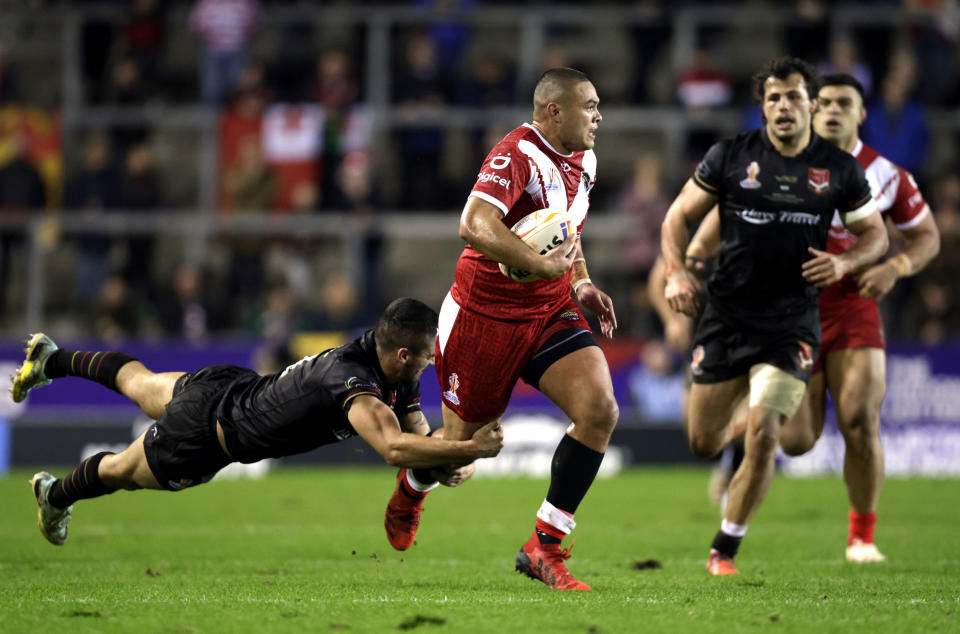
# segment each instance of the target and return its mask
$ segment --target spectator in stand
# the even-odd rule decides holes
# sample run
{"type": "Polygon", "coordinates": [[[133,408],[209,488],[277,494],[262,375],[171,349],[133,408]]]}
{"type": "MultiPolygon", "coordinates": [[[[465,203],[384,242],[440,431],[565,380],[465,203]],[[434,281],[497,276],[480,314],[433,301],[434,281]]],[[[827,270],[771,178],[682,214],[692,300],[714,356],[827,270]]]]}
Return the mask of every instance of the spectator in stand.
{"type": "Polygon", "coordinates": [[[246,50],[248,42],[260,19],[260,8],[256,0],[198,0],[189,15],[189,26],[204,42],[206,50],[203,60],[201,79],[201,96],[206,105],[217,106],[223,105],[237,85],[246,65],[246,50]]]}
{"type": "Polygon", "coordinates": [[[311,89],[311,97],[328,112],[339,112],[344,110],[355,103],[359,95],[359,86],[352,69],[349,56],[345,50],[338,48],[332,48],[323,51],[316,62],[314,82],[311,89]]]}
{"type": "MultiPolygon", "coordinates": [[[[266,163],[258,137],[250,136],[242,141],[238,160],[228,171],[225,178],[232,212],[255,213],[269,212],[274,208],[278,190],[277,180],[266,163]]],[[[232,249],[231,263],[227,280],[228,297],[236,303],[237,309],[233,314],[240,316],[253,310],[259,304],[264,287],[265,277],[263,252],[265,241],[252,235],[241,235],[226,240],[232,249]]]]}
{"type": "MultiPolygon", "coordinates": [[[[664,6],[668,0],[648,0],[640,4],[652,12],[648,19],[629,26],[630,37],[632,41],[634,62],[633,82],[631,88],[631,102],[638,104],[650,104],[654,102],[654,77],[659,70],[658,63],[663,61],[662,57],[664,48],[670,40],[672,32],[672,23],[664,6]]],[[[569,64],[554,64],[553,66],[566,66],[569,64]]]]}
{"type": "Polygon", "coordinates": [[[795,0],[794,5],[795,16],[786,22],[783,34],[783,38],[788,54],[795,57],[810,59],[821,59],[826,55],[830,24],[827,19],[827,10],[822,0],[795,0]]]}
{"type": "Polygon", "coordinates": [[[960,268],[960,176],[950,174],[939,181],[933,189],[931,204],[941,236],[941,251],[937,258],[916,276],[912,293],[887,306],[899,318],[897,335],[902,338],[915,339],[932,346],[949,340],[955,343],[960,341],[960,293],[956,280],[957,272],[960,268]]]}
{"type": "MultiPolygon", "coordinates": [[[[677,85],[677,100],[686,108],[688,116],[695,121],[702,119],[708,109],[729,106],[733,97],[733,89],[728,75],[715,64],[713,53],[703,49],[698,49],[693,52],[690,66],[682,72],[677,85]]],[[[716,128],[709,126],[703,130],[692,125],[688,132],[687,149],[692,155],[701,156],[716,140],[716,128]]]]}
{"type": "Polygon", "coordinates": [[[491,53],[482,56],[474,63],[459,90],[459,102],[463,105],[482,108],[510,106],[516,103],[516,97],[515,92],[516,80],[514,71],[502,57],[496,54],[491,53]]]}
{"type": "Polygon", "coordinates": [[[311,321],[310,314],[298,300],[290,287],[282,283],[275,283],[268,288],[263,298],[262,306],[248,315],[247,322],[247,329],[249,333],[265,341],[278,342],[288,341],[294,334],[306,330],[311,321]]]}
{"type": "Polygon", "coordinates": [[[469,27],[459,20],[449,17],[449,13],[456,10],[469,9],[478,4],[475,0],[411,0],[412,5],[430,10],[430,22],[425,32],[432,42],[438,53],[438,63],[446,72],[455,73],[459,71],[464,52],[469,41],[469,27]]]}
{"type": "Polygon", "coordinates": [[[159,66],[166,35],[166,25],[163,6],[160,0],[133,0],[130,6],[130,12],[122,28],[122,43],[127,56],[135,61],[145,82],[159,88],[162,81],[159,66]]]}
{"type": "Polygon", "coordinates": [[[243,70],[230,98],[230,109],[243,116],[250,117],[259,117],[273,99],[272,90],[266,85],[264,64],[260,61],[255,61],[248,64],[243,70]]]}
{"type": "Polygon", "coordinates": [[[923,107],[911,98],[916,76],[916,61],[912,53],[902,49],[893,55],[889,69],[882,83],[880,99],[867,108],[869,115],[861,128],[861,135],[864,141],[879,153],[918,177],[922,174],[930,143],[930,133],[926,123],[923,107]]]}
{"type": "Polygon", "coordinates": [[[351,152],[344,158],[338,177],[344,205],[340,208],[348,211],[358,224],[358,231],[362,231],[361,248],[363,285],[361,291],[361,298],[363,306],[379,306],[381,301],[380,291],[384,241],[376,217],[380,211],[380,197],[372,175],[372,159],[367,152],[351,152]]]}
{"type": "MultiPolygon", "coordinates": [[[[64,209],[69,213],[82,213],[92,224],[104,211],[117,209],[118,178],[110,164],[111,149],[107,138],[101,135],[94,135],[83,146],[80,170],[67,180],[64,196],[64,209]]],[[[89,303],[96,299],[110,271],[109,264],[110,237],[101,235],[89,235],[78,238],[78,259],[75,271],[75,298],[82,303],[89,303]]]]}
{"type": "Polygon", "coordinates": [[[258,137],[250,136],[241,141],[238,161],[230,167],[226,175],[226,187],[231,200],[231,209],[238,211],[269,211],[273,209],[277,193],[276,181],[265,160],[258,137]]]}
{"type": "Polygon", "coordinates": [[[319,195],[320,205],[326,209],[341,209],[342,195],[339,189],[337,177],[344,155],[349,151],[349,134],[356,112],[354,108],[359,97],[359,87],[351,65],[350,58],[344,49],[334,48],[324,51],[317,60],[315,77],[310,92],[313,99],[323,108],[325,117],[323,147],[320,171],[320,190],[319,195]]]}
{"type": "Polygon", "coordinates": [[[133,57],[125,56],[111,69],[111,80],[106,92],[106,101],[112,104],[123,105],[143,105],[153,94],[153,90],[143,80],[139,62],[133,57]]]}
{"type": "MultiPolygon", "coordinates": [[[[118,206],[125,212],[150,213],[160,208],[163,203],[162,185],[154,167],[153,154],[148,143],[144,142],[132,146],[127,153],[118,186],[118,206]]],[[[156,300],[156,291],[152,273],[152,267],[154,251],[154,233],[132,233],[127,238],[127,258],[124,273],[125,280],[136,290],[134,294],[141,299],[156,300]]]]}
{"type": "Polygon", "coordinates": [[[917,76],[919,98],[925,105],[955,105],[960,93],[957,88],[957,46],[960,33],[960,17],[956,0],[902,0],[903,7],[924,19],[908,22],[907,33],[914,53],[918,60],[918,67],[924,70],[917,76]]]}
{"type": "Polygon", "coordinates": [[[211,304],[204,291],[203,273],[200,267],[188,262],[179,265],[174,272],[168,286],[161,290],[161,298],[157,305],[159,322],[164,333],[169,336],[184,338],[193,345],[200,346],[205,342],[209,333],[216,325],[212,313],[211,304]]]}
{"type": "MultiPolygon", "coordinates": [[[[408,210],[436,209],[442,202],[444,190],[442,172],[441,157],[444,141],[443,130],[428,125],[401,129],[397,136],[401,155],[401,180],[403,184],[400,206],[408,210]],[[431,177],[424,178],[425,173],[431,177]]],[[[396,105],[430,108],[438,108],[450,103],[451,88],[449,77],[441,67],[434,42],[426,33],[420,32],[414,34],[408,41],[397,69],[394,85],[396,105]]]]}
{"type": "MultiPolygon", "coordinates": [[[[143,79],[139,62],[134,57],[124,57],[111,69],[110,82],[103,94],[105,101],[111,104],[139,106],[144,104],[156,96],[160,85],[149,85],[143,79]]],[[[120,125],[112,127],[110,133],[112,145],[117,152],[123,154],[131,147],[144,141],[149,136],[149,128],[143,123],[120,125]]]]}
{"type": "Polygon", "coordinates": [[[831,45],[829,59],[819,64],[817,70],[821,76],[833,74],[849,74],[859,81],[864,90],[864,94],[867,99],[871,98],[873,86],[873,75],[870,67],[859,59],[855,44],[850,38],[841,37],[834,40],[831,45]]]}
{"type": "Polygon", "coordinates": [[[684,418],[683,408],[686,388],[686,379],[668,347],[660,341],[652,339],[644,343],[640,356],[641,363],[631,372],[628,380],[630,393],[641,422],[648,424],[669,424],[682,425],[684,418]]]}
{"type": "MultiPolygon", "coordinates": [[[[266,279],[280,280],[293,292],[298,301],[304,302],[312,299],[316,291],[314,280],[314,261],[317,253],[323,252],[325,247],[320,237],[293,235],[274,238],[268,251],[266,279]]],[[[309,180],[304,180],[293,186],[290,197],[291,204],[290,215],[298,214],[307,215],[316,213],[318,200],[318,190],[316,184],[309,180]]],[[[340,248],[337,243],[330,248],[340,248]]]]}
{"type": "MultiPolygon", "coordinates": [[[[30,216],[46,208],[47,198],[44,182],[39,172],[28,156],[27,138],[18,131],[7,136],[7,154],[10,158],[0,169],[0,216],[5,220],[26,220],[30,216]]],[[[7,314],[8,302],[8,285],[14,249],[19,250],[24,243],[25,232],[22,227],[10,227],[0,226],[0,315],[7,314]]]]}
{"type": "Polygon", "coordinates": [[[321,307],[315,322],[315,330],[346,332],[349,336],[356,330],[368,327],[371,323],[369,315],[365,312],[360,295],[361,291],[357,286],[351,276],[346,271],[334,271],[328,276],[320,290],[321,307]]]}
{"type": "Polygon", "coordinates": [[[663,162],[660,156],[650,153],[639,156],[635,161],[632,179],[622,192],[617,206],[620,213],[628,218],[630,224],[629,241],[626,245],[625,268],[635,280],[645,280],[657,257],[660,247],[660,238],[659,229],[671,201],[664,191],[663,173],[664,169],[663,162]]]}
{"type": "Polygon", "coordinates": [[[722,107],[730,104],[733,96],[732,86],[728,75],[716,66],[713,55],[706,50],[698,49],[693,52],[690,66],[682,72],[677,87],[677,96],[680,103],[684,106],[691,109],[722,107]]]}
{"type": "Polygon", "coordinates": [[[111,343],[120,343],[129,338],[135,337],[139,334],[140,320],[140,304],[131,292],[128,282],[120,274],[111,274],[105,280],[98,295],[99,302],[94,309],[91,329],[99,340],[111,343]]]}

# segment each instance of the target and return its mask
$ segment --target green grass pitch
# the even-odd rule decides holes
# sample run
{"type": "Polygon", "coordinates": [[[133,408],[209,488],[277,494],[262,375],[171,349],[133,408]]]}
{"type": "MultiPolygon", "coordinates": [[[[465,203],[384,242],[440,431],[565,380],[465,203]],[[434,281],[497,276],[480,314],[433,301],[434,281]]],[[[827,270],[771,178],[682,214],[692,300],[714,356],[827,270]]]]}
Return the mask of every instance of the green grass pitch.
{"type": "Polygon", "coordinates": [[[513,555],[532,530],[533,517],[546,490],[546,481],[533,479],[475,479],[459,489],[439,489],[428,498],[417,546],[402,554],[390,549],[382,529],[383,509],[393,487],[393,472],[386,468],[330,468],[277,470],[261,481],[218,481],[183,492],[123,492],[75,505],[68,544],[55,548],[40,536],[25,471],[0,479],[0,633],[129,632],[145,633],[244,632],[521,632],[960,632],[960,480],[890,480],[885,484],[876,541],[890,559],[885,565],[859,566],[843,563],[847,506],[844,487],[838,478],[791,480],[778,476],[740,551],[738,576],[712,579],[703,568],[709,544],[719,524],[718,509],[706,505],[707,470],[634,468],[613,479],[598,481],[578,511],[571,570],[595,589],[589,593],[558,593],[513,572],[513,555]],[[634,569],[636,561],[656,558],[662,569],[634,569]]]}

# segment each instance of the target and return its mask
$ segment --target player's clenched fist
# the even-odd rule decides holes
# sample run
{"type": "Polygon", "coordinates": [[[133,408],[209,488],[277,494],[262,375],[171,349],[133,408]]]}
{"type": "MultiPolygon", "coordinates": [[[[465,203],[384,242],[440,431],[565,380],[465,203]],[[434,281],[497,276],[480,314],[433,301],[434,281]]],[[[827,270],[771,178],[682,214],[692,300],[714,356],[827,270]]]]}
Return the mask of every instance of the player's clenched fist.
{"type": "Polygon", "coordinates": [[[501,425],[497,420],[486,424],[475,432],[472,439],[478,446],[479,453],[481,457],[495,457],[503,446],[503,433],[501,425]]]}
{"type": "Polygon", "coordinates": [[[691,317],[695,317],[699,306],[696,282],[688,272],[683,270],[678,270],[668,276],[665,289],[665,297],[671,309],[691,317]]]}

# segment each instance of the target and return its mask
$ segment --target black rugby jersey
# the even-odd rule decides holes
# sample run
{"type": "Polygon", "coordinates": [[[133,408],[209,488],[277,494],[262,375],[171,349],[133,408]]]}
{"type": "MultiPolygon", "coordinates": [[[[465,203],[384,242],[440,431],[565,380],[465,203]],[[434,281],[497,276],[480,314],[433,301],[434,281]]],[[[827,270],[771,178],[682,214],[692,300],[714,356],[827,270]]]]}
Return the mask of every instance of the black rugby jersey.
{"type": "Polygon", "coordinates": [[[858,210],[871,203],[872,196],[862,168],[854,157],[812,133],[809,145],[796,157],[785,157],[776,151],[763,128],[743,133],[713,145],[697,167],[693,179],[704,190],[718,197],[721,224],[722,246],[715,271],[708,285],[710,300],[721,316],[763,332],[778,332],[797,327],[818,332],[816,307],[819,290],[802,277],[801,264],[814,256],[808,254],[807,247],[825,250],[829,230],[835,210],[842,214],[858,210]]]}
{"type": "Polygon", "coordinates": [[[346,417],[354,398],[361,395],[372,395],[391,407],[399,418],[420,409],[420,380],[389,385],[381,369],[376,352],[373,333],[371,329],[353,342],[303,359],[272,375],[238,379],[228,387],[217,408],[217,417],[223,429],[227,450],[239,462],[254,462],[264,458],[285,456],[305,452],[322,445],[334,443],[357,435],[346,417]]]}

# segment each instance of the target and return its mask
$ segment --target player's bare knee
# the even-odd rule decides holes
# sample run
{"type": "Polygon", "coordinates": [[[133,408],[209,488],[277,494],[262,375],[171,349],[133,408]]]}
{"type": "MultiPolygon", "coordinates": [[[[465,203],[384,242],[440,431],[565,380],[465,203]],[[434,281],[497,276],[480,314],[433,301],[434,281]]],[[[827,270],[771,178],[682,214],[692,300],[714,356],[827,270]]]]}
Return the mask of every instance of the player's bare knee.
{"type": "Polygon", "coordinates": [[[112,487],[129,490],[133,490],[141,488],[136,482],[135,476],[137,468],[137,462],[124,452],[124,453],[109,455],[104,457],[99,466],[99,475],[102,482],[112,487]]]}
{"type": "Polygon", "coordinates": [[[747,452],[757,456],[764,456],[774,453],[779,442],[779,422],[768,416],[766,417],[761,417],[748,427],[747,433],[749,437],[747,442],[752,446],[753,451],[747,452]]]}
{"type": "Polygon", "coordinates": [[[131,360],[122,366],[118,371],[115,380],[117,388],[120,392],[132,400],[137,401],[141,399],[144,395],[146,382],[155,374],[148,369],[138,360],[131,360]]]}
{"type": "Polygon", "coordinates": [[[609,436],[618,422],[619,416],[619,407],[612,393],[601,393],[592,395],[581,402],[571,416],[574,424],[584,429],[588,428],[596,432],[609,436]]]}
{"type": "Polygon", "coordinates": [[[692,433],[689,438],[689,444],[691,451],[695,456],[703,458],[711,458],[717,455],[723,448],[721,436],[702,433],[692,433]]]}
{"type": "Polygon", "coordinates": [[[805,454],[811,450],[815,443],[816,439],[812,433],[806,432],[792,432],[790,433],[782,433],[780,439],[780,446],[785,453],[790,456],[799,456],[805,454]]]}
{"type": "Polygon", "coordinates": [[[879,442],[879,418],[877,413],[866,408],[858,408],[838,415],[838,426],[844,437],[846,446],[857,453],[864,454],[871,451],[875,441],[879,442]]]}

